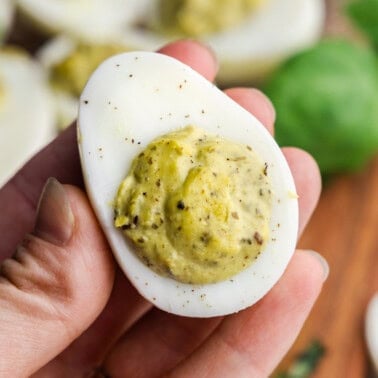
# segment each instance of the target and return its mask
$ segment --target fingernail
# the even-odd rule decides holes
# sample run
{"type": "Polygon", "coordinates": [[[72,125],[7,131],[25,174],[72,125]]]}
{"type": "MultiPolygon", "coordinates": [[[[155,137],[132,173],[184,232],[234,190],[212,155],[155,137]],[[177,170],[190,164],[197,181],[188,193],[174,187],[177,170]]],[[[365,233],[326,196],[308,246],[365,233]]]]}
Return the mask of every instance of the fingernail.
{"type": "Polygon", "coordinates": [[[63,186],[54,178],[49,178],[46,183],[41,195],[38,206],[34,232],[35,235],[43,239],[56,245],[64,245],[69,241],[72,235],[74,226],[74,218],[68,197],[63,186]]]}
{"type": "Polygon", "coordinates": [[[318,260],[318,261],[321,265],[323,269],[323,281],[327,281],[326,280],[328,277],[330,270],[329,265],[326,259],[320,254],[319,253],[312,250],[306,250],[306,252],[310,254],[318,260]]]}

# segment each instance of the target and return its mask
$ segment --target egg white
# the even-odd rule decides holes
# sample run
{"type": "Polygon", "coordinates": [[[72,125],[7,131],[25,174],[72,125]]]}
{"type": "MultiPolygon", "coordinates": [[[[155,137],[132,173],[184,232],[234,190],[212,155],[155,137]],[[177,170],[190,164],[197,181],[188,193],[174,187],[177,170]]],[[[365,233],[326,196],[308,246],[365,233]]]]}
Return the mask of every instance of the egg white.
{"type": "Polygon", "coordinates": [[[0,84],[4,91],[4,97],[0,96],[0,186],[6,182],[31,156],[45,145],[54,135],[54,115],[46,79],[43,71],[39,65],[25,54],[15,50],[0,50],[0,84]]]}
{"type": "Polygon", "coordinates": [[[367,308],[365,318],[365,336],[370,356],[376,371],[378,372],[378,321],[377,323],[378,315],[378,292],[376,292],[370,301],[367,308]]]}
{"type": "MultiPolygon", "coordinates": [[[[282,61],[295,52],[314,43],[321,36],[325,18],[325,7],[324,0],[268,0],[263,4],[241,23],[235,27],[200,37],[203,41],[212,47],[220,61],[220,70],[217,80],[223,85],[250,82],[256,80],[260,80],[282,61]]],[[[165,36],[130,23],[123,33],[124,42],[136,49],[153,51],[178,36],[165,36]]],[[[156,10],[143,13],[144,23],[148,25],[151,21],[148,17],[156,17],[159,0],[152,0],[150,6],[156,10]]]]}
{"type": "Polygon", "coordinates": [[[211,83],[187,66],[172,58],[160,54],[144,52],[134,52],[115,56],[105,61],[93,74],[81,96],[78,123],[78,136],[83,172],[89,197],[120,266],[141,295],[161,309],[175,314],[196,317],[208,317],[229,314],[250,306],[267,293],[282,275],[295,249],[298,224],[298,206],[293,179],[285,159],[275,141],[255,117],[231,100],[211,83]],[[228,280],[213,284],[203,285],[184,284],[156,274],[141,262],[133,252],[133,247],[113,224],[113,202],[119,185],[128,172],[133,158],[156,137],[190,124],[233,141],[250,145],[268,164],[268,173],[273,187],[273,199],[270,238],[260,256],[250,267],[228,280]]]}

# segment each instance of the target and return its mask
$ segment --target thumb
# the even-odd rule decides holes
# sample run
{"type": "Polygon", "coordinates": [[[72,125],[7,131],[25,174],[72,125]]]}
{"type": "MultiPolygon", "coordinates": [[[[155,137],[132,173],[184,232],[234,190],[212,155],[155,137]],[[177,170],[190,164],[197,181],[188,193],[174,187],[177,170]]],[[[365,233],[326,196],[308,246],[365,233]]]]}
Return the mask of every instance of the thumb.
{"type": "Polygon", "coordinates": [[[34,231],[26,236],[12,258],[4,261],[0,267],[0,376],[29,376],[63,350],[89,326],[99,314],[105,305],[111,292],[114,276],[114,264],[107,244],[85,195],[78,188],[61,185],[56,179],[49,179],[42,194],[39,204],[34,231]]]}

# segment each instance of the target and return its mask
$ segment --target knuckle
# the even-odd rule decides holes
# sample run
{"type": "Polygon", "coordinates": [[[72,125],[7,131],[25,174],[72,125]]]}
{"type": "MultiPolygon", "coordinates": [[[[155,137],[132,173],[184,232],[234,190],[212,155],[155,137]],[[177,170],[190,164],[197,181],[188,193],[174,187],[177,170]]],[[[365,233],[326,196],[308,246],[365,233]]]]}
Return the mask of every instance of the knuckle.
{"type": "Polygon", "coordinates": [[[68,272],[72,271],[72,266],[69,270],[67,259],[63,256],[68,253],[63,248],[52,245],[32,235],[27,235],[20,246],[16,250],[12,258],[4,260],[0,267],[0,298],[7,299],[11,298],[12,302],[20,309],[28,312],[32,311],[35,316],[46,319],[51,318],[64,320],[67,316],[67,307],[75,298],[74,284],[68,272]]]}

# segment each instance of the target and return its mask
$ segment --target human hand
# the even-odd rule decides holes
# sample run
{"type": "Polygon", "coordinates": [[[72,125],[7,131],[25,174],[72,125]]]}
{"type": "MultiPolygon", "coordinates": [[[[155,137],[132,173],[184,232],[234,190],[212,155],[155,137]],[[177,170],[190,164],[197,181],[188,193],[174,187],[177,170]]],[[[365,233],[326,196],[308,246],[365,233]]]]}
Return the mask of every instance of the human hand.
{"type": "MultiPolygon", "coordinates": [[[[27,164],[0,192],[0,232],[4,241],[0,246],[0,261],[4,259],[0,272],[0,376],[73,377],[93,376],[130,377],[154,377],[166,374],[173,377],[226,377],[230,376],[267,377],[293,342],[319,293],[327,273],[327,264],[315,253],[302,251],[295,253],[283,277],[267,295],[254,306],[238,313],[221,318],[199,319],[180,317],[160,311],[141,298],[122,273],[116,267],[107,243],[84,193],[74,127],[71,127],[27,164]],[[53,179],[47,181],[37,209],[38,198],[45,182],[51,176],[55,176],[63,185],[53,179]]],[[[312,158],[304,152],[293,148],[285,148],[284,152],[293,173],[299,196],[300,218],[300,232],[304,228],[316,204],[320,190],[320,179],[317,167],[312,158]]],[[[205,47],[192,41],[181,41],[164,47],[160,52],[174,57],[193,67],[209,80],[213,80],[216,73],[216,60],[205,47]]],[[[260,91],[244,88],[227,89],[226,94],[256,116],[273,133],[274,111],[269,101],[260,91]]]]}

